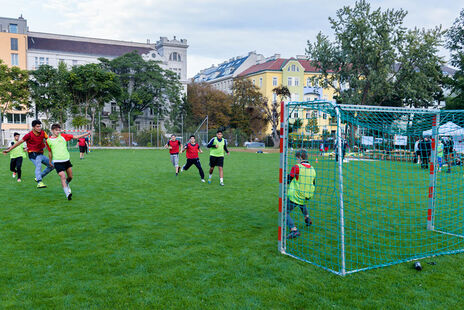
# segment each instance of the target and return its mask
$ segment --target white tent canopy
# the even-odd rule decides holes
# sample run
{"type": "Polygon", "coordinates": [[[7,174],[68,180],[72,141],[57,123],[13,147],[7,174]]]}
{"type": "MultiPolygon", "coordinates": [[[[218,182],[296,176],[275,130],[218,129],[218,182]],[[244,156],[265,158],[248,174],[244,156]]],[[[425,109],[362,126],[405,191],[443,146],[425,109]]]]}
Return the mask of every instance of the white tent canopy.
{"type": "MultiPolygon", "coordinates": [[[[438,132],[439,136],[464,136],[464,129],[461,127],[450,121],[440,126],[439,127],[438,132]]],[[[423,136],[432,136],[432,129],[424,131],[423,132],[423,136]]]]}

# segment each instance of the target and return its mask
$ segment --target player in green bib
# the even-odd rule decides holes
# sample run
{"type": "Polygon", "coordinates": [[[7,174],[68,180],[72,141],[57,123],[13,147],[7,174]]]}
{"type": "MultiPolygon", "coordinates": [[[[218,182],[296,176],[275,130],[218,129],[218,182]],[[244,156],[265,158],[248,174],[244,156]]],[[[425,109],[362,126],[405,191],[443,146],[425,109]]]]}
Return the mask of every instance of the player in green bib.
{"type": "MultiPolygon", "coordinates": [[[[10,170],[13,174],[12,175],[13,179],[17,177],[17,182],[21,182],[21,180],[22,170],[21,170],[23,159],[27,157],[27,153],[23,147],[17,147],[11,151],[10,152],[10,170]]],[[[11,146],[12,145],[19,141],[20,134],[16,132],[14,134],[14,142],[11,142],[11,146]]]]}
{"type": "Polygon", "coordinates": [[[212,175],[215,166],[218,166],[220,179],[220,185],[224,187],[223,176],[223,171],[224,157],[226,153],[229,154],[227,147],[227,141],[223,138],[223,134],[221,130],[218,130],[215,137],[211,139],[207,146],[210,150],[210,166],[208,183],[211,184],[212,175]]]}
{"type": "Polygon", "coordinates": [[[58,124],[53,124],[51,128],[52,136],[47,139],[47,143],[50,149],[49,154],[49,159],[52,166],[54,166],[57,172],[60,177],[62,186],[65,194],[68,200],[72,200],[72,194],[69,185],[73,178],[72,171],[72,165],[70,161],[70,155],[67,149],[67,141],[74,139],[78,139],[90,135],[90,133],[86,133],[81,135],[76,136],[68,134],[61,134],[61,126],[58,124]]]}
{"type": "Polygon", "coordinates": [[[286,237],[290,239],[300,236],[300,233],[297,228],[290,215],[290,213],[295,207],[299,207],[305,218],[305,224],[309,227],[312,223],[306,205],[308,201],[314,196],[316,174],[315,169],[311,166],[307,160],[308,156],[306,150],[298,150],[295,155],[298,162],[297,164],[293,166],[287,180],[289,184],[287,196],[287,225],[291,231],[286,237]]]}

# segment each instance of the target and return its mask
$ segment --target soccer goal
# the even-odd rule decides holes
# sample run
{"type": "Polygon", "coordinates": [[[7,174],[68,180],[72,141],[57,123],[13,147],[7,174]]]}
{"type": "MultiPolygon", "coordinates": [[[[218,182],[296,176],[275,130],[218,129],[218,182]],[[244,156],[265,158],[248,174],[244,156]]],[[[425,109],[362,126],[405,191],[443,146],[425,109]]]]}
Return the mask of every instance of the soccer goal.
{"type": "Polygon", "coordinates": [[[281,103],[281,116],[280,171],[278,247],[280,252],[341,275],[439,255],[464,252],[464,178],[461,159],[464,152],[464,111],[455,111],[344,105],[339,105],[323,101],[281,103]],[[315,186],[309,186],[303,182],[312,179],[311,168],[315,173],[315,186]],[[305,217],[305,206],[308,213],[305,217]]]}
{"type": "MultiPolygon", "coordinates": [[[[91,131],[85,130],[80,130],[72,129],[70,130],[62,130],[62,133],[67,134],[71,134],[75,136],[84,134],[89,132],[91,131]]],[[[79,149],[77,145],[77,140],[75,139],[72,140],[67,142],[67,145],[68,151],[75,152],[73,151],[77,152],[80,150],[79,149]]],[[[91,135],[89,136],[88,137],[88,144],[89,146],[88,151],[90,151],[90,147],[92,144],[92,135],[91,135]]]]}

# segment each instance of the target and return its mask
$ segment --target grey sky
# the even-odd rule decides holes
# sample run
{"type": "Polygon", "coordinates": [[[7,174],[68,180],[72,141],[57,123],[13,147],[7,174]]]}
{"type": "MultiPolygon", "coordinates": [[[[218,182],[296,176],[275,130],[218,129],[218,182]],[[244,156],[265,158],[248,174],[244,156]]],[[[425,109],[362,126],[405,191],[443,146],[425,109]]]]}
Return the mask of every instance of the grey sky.
{"type": "MultiPolygon", "coordinates": [[[[17,17],[21,14],[27,19],[30,30],[35,31],[145,42],[146,39],[157,40],[161,36],[183,38],[187,39],[190,46],[188,52],[188,76],[191,77],[201,69],[238,55],[244,55],[253,50],[266,56],[280,53],[284,58],[304,54],[307,39],[312,41],[318,32],[331,33],[328,20],[328,16],[334,16],[337,9],[345,5],[353,5],[354,1],[333,0],[329,1],[299,0],[276,1],[272,0],[258,0],[254,1],[236,0],[225,1],[215,0],[164,0],[54,0],[28,1],[24,0],[12,1],[0,0],[0,16],[9,17],[17,17]]],[[[405,21],[405,26],[410,27],[430,28],[441,25],[446,29],[453,23],[464,5],[461,1],[444,0],[440,1],[418,0],[408,1],[392,0],[378,1],[371,1],[372,7],[393,8],[403,8],[409,12],[405,21]]],[[[440,53],[448,59],[448,53],[443,49],[440,53]]]]}

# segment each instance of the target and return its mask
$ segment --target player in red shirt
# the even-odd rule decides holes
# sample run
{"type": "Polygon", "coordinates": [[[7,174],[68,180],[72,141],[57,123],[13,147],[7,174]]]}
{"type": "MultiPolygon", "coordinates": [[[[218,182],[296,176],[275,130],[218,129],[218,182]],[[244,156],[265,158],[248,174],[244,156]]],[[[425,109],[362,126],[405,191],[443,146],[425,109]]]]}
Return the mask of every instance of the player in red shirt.
{"type": "Polygon", "coordinates": [[[37,188],[45,188],[47,187],[42,180],[47,174],[53,170],[53,168],[50,164],[48,157],[44,156],[45,140],[49,137],[42,129],[41,125],[42,123],[38,120],[34,120],[32,123],[32,131],[26,134],[23,138],[7,149],[2,152],[6,154],[26,141],[27,146],[28,156],[29,158],[35,166],[35,179],[37,183],[37,188]],[[47,166],[42,172],[42,164],[47,166]]]}
{"type": "Polygon", "coordinates": [[[177,140],[175,135],[173,134],[172,134],[170,139],[166,145],[164,147],[169,149],[170,157],[172,163],[175,168],[176,173],[176,177],[178,175],[179,171],[179,153],[183,151],[183,149],[181,143],[177,140]]]}
{"type": "MultiPolygon", "coordinates": [[[[183,150],[186,150],[187,163],[182,167],[180,171],[184,171],[188,170],[191,166],[191,165],[195,165],[197,167],[200,174],[201,180],[203,182],[205,182],[204,177],[204,172],[201,166],[201,165],[198,154],[203,152],[202,151],[199,146],[200,145],[195,142],[195,136],[191,134],[190,138],[190,142],[189,143],[185,145],[183,150]]],[[[183,152],[182,150],[181,153],[183,152]]]]}
{"type": "Polygon", "coordinates": [[[87,143],[86,138],[80,138],[78,139],[78,143],[80,154],[80,158],[81,160],[84,159],[84,154],[87,153],[88,148],[88,144],[87,143]]]}

